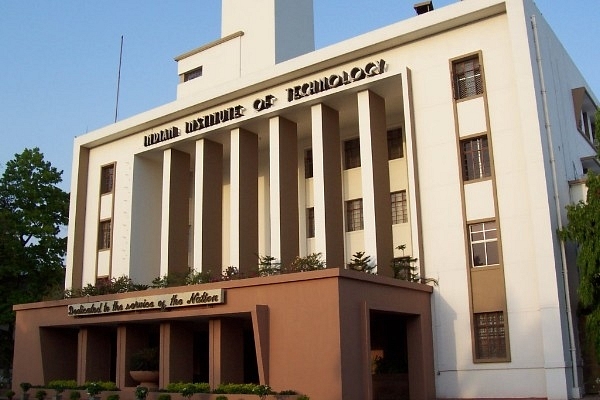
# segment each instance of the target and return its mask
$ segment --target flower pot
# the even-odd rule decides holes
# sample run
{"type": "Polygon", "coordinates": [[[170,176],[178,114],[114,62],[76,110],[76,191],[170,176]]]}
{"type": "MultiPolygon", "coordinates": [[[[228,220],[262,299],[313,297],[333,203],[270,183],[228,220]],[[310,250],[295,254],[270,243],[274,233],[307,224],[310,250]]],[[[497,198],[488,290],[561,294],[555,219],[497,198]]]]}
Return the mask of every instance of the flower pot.
{"type": "Polygon", "coordinates": [[[139,386],[145,386],[149,388],[158,388],[159,372],[157,371],[130,371],[131,378],[139,383],[139,386]]]}

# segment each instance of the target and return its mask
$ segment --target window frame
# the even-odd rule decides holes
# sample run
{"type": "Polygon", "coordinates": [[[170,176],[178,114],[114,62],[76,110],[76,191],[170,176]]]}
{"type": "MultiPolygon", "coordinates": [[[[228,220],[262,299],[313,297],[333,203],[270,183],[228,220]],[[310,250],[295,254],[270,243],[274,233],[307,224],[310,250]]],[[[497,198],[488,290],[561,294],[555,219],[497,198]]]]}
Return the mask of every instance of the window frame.
{"type": "Polygon", "coordinates": [[[467,224],[467,229],[469,249],[469,263],[471,268],[482,268],[499,266],[501,263],[499,232],[498,224],[496,220],[487,220],[485,221],[473,222],[467,224]],[[476,263],[476,254],[480,253],[479,251],[475,252],[475,246],[480,247],[483,245],[485,259],[483,263],[476,263]],[[497,262],[489,263],[490,255],[494,253],[489,251],[492,245],[494,246],[495,254],[497,262]],[[481,224],[481,230],[474,231],[473,228],[481,224]],[[481,237],[481,239],[474,239],[474,237],[481,237]]]}
{"type": "Polygon", "coordinates": [[[311,148],[304,150],[304,173],[305,179],[313,178],[314,174],[313,159],[313,155],[312,148],[311,148]]]}
{"type": "Polygon", "coordinates": [[[468,182],[491,178],[492,174],[492,163],[490,147],[490,140],[487,134],[485,134],[461,139],[459,142],[461,169],[462,178],[463,182],[468,182]],[[467,145],[473,145],[473,143],[477,143],[476,148],[465,149],[467,145]]]}
{"type": "Polygon", "coordinates": [[[452,60],[451,65],[453,96],[456,101],[473,98],[485,94],[485,88],[483,66],[482,58],[480,52],[471,54],[452,60]],[[468,64],[474,64],[473,66],[468,64]]]}
{"type": "Polygon", "coordinates": [[[506,362],[510,361],[510,353],[508,337],[508,325],[506,319],[506,313],[501,310],[495,311],[479,312],[473,314],[473,356],[474,362],[482,363],[483,362],[506,362]]]}
{"type": "Polygon", "coordinates": [[[387,130],[388,159],[391,160],[404,158],[403,137],[402,128],[396,128],[387,130]]]}
{"type": "Polygon", "coordinates": [[[306,237],[309,238],[314,238],[315,236],[315,222],[314,211],[314,207],[309,207],[307,208],[306,209],[306,237]]]}
{"type": "Polygon", "coordinates": [[[363,198],[359,198],[345,201],[346,228],[346,232],[352,232],[364,230],[363,198]]]}
{"type": "Polygon", "coordinates": [[[98,251],[103,251],[112,249],[112,220],[110,219],[100,220],[98,226],[98,251]]]}
{"type": "Polygon", "coordinates": [[[101,195],[113,193],[114,192],[116,167],[116,163],[111,163],[101,167],[101,172],[100,193],[101,195]]]}
{"type": "Polygon", "coordinates": [[[404,223],[408,223],[408,213],[407,190],[398,190],[390,193],[391,213],[392,221],[392,225],[400,224],[404,223]],[[396,195],[400,198],[395,199],[396,195]]]}
{"type": "Polygon", "coordinates": [[[347,170],[355,168],[361,167],[360,138],[352,138],[344,141],[344,170],[347,170]]]}

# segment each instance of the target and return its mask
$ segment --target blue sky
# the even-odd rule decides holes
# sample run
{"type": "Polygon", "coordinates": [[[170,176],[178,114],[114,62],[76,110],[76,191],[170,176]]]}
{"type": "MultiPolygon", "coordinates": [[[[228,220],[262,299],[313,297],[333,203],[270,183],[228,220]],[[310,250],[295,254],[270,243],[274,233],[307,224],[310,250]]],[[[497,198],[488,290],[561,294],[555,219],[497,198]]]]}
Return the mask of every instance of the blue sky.
{"type": "MultiPolygon", "coordinates": [[[[177,80],[175,56],[214,40],[220,37],[220,0],[0,0],[0,172],[6,162],[27,147],[39,147],[51,163],[63,172],[63,189],[70,188],[73,138],[114,122],[120,39],[124,35],[123,56],[119,102],[119,120],[175,100],[177,80]]],[[[600,75],[597,71],[600,63],[600,0],[535,0],[538,6],[587,80],[596,96],[600,98],[600,75]]],[[[320,48],[415,15],[412,5],[421,0],[314,0],[316,48],[320,48]]],[[[433,0],[436,9],[459,0],[433,0]]]]}

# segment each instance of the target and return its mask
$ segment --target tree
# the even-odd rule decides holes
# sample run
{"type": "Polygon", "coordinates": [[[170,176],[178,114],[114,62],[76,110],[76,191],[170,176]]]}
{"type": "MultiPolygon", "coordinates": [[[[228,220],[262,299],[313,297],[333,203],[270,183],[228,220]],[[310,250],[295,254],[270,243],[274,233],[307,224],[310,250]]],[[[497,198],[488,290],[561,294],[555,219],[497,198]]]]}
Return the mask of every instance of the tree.
{"type": "Polygon", "coordinates": [[[12,363],[13,335],[15,318],[12,308],[14,304],[33,302],[42,300],[55,289],[64,284],[64,258],[66,251],[66,237],[61,237],[61,230],[67,224],[69,195],[57,186],[62,182],[62,173],[45,160],[43,155],[38,148],[25,150],[6,163],[5,169],[0,179],[0,294],[0,328],[0,368],[8,368],[12,363]]]}
{"type": "MultiPolygon", "coordinates": [[[[567,206],[568,225],[559,232],[560,237],[564,240],[572,241],[578,244],[577,263],[579,274],[579,283],[578,292],[581,312],[585,317],[585,329],[587,338],[595,348],[596,355],[600,356],[600,176],[588,171],[586,182],[587,190],[586,202],[580,202],[576,204],[567,206]]],[[[600,110],[596,115],[596,138],[600,137],[600,110]]]]}

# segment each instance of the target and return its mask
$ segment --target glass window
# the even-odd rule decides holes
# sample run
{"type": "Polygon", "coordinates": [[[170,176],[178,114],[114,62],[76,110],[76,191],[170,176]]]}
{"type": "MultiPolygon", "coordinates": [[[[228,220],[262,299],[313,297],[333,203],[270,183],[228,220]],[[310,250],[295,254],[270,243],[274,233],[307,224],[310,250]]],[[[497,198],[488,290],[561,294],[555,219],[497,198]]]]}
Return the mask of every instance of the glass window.
{"type": "Polygon", "coordinates": [[[405,155],[403,155],[402,130],[399,128],[387,131],[388,151],[388,158],[389,160],[401,158],[405,155]]]}
{"type": "Polygon", "coordinates": [[[404,190],[402,191],[392,192],[391,195],[392,224],[404,223],[408,222],[407,205],[406,191],[404,190]]]}
{"type": "Polygon", "coordinates": [[[305,177],[306,179],[314,177],[313,176],[313,160],[312,149],[307,149],[305,152],[304,162],[305,164],[305,177]]]}
{"type": "Polygon", "coordinates": [[[359,167],[361,166],[360,153],[360,141],[357,137],[356,139],[349,140],[344,142],[344,169],[349,169],[359,167]]]}
{"type": "Polygon", "coordinates": [[[106,249],[110,249],[111,245],[111,230],[112,226],[111,224],[111,220],[106,220],[99,223],[99,230],[98,249],[101,250],[106,249]]]}
{"type": "Polygon", "coordinates": [[[504,320],[504,315],[502,311],[494,312],[478,313],[474,314],[475,342],[475,358],[479,360],[500,359],[507,359],[506,336],[504,320]]]}
{"type": "Polygon", "coordinates": [[[485,222],[468,225],[470,238],[471,256],[471,267],[477,267],[495,265],[499,265],[499,258],[498,239],[496,223],[495,221],[485,222]]]}
{"type": "Polygon", "coordinates": [[[479,57],[475,56],[470,58],[458,61],[453,63],[453,67],[455,99],[461,99],[481,94],[483,93],[482,80],[479,57]]]}
{"type": "Polygon", "coordinates": [[[314,211],[314,207],[306,208],[307,237],[311,238],[315,237],[315,226],[314,211]]]}
{"type": "Polygon", "coordinates": [[[190,71],[186,73],[184,73],[184,82],[195,79],[202,76],[203,72],[203,70],[202,66],[199,67],[190,71]]]}
{"type": "Polygon", "coordinates": [[[488,141],[487,136],[483,136],[479,137],[460,141],[462,164],[463,181],[466,181],[488,177],[491,175],[490,158],[489,154],[488,141]]]}
{"type": "Polygon", "coordinates": [[[354,200],[346,201],[346,216],[347,230],[348,232],[360,230],[364,229],[363,214],[362,199],[356,199],[354,200]]]}
{"type": "Polygon", "coordinates": [[[101,174],[101,194],[110,193],[113,191],[114,183],[114,176],[115,166],[116,165],[113,164],[102,167],[101,174]]]}

